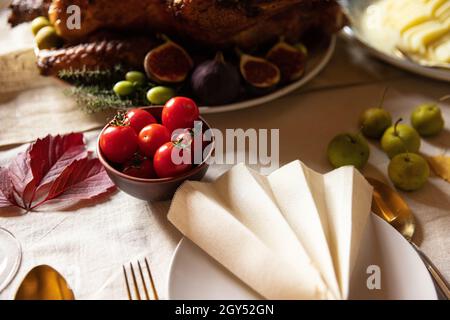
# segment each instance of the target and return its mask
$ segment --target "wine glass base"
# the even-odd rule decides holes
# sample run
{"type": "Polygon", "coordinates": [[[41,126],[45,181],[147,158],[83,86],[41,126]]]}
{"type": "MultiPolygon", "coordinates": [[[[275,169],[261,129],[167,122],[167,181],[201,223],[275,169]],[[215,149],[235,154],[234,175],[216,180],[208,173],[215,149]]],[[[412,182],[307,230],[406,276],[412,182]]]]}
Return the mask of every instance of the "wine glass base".
{"type": "Polygon", "coordinates": [[[19,268],[21,261],[22,256],[22,252],[20,244],[16,238],[8,231],[0,227],[0,293],[9,284],[16,274],[19,268]]]}

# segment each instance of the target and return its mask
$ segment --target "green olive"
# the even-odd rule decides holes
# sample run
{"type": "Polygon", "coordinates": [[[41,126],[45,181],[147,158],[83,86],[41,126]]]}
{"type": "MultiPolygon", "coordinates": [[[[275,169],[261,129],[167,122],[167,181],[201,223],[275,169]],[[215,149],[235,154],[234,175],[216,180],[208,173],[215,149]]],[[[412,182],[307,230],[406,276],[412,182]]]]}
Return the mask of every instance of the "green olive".
{"type": "Polygon", "coordinates": [[[162,86],[158,86],[150,89],[147,93],[147,98],[150,103],[156,105],[162,105],[164,104],[173,97],[175,96],[175,91],[171,88],[162,86]]]}
{"type": "Polygon", "coordinates": [[[42,16],[40,16],[36,18],[31,22],[31,28],[33,35],[36,35],[40,29],[41,30],[44,27],[48,26],[52,26],[51,25],[49,21],[46,17],[42,16]]]}
{"type": "Polygon", "coordinates": [[[146,75],[145,77],[144,73],[137,71],[128,71],[125,76],[126,80],[132,82],[132,83],[137,85],[141,85],[145,84],[146,80],[146,75]]]}
{"type": "Polygon", "coordinates": [[[132,82],[128,81],[119,81],[114,85],[113,90],[117,95],[122,96],[127,96],[133,93],[135,89],[135,88],[132,82]]]}
{"type": "Polygon", "coordinates": [[[50,26],[46,26],[42,28],[41,28],[36,35],[35,40],[37,45],[39,49],[50,49],[55,48],[60,46],[62,42],[62,39],[58,36],[54,27],[50,26]]]}

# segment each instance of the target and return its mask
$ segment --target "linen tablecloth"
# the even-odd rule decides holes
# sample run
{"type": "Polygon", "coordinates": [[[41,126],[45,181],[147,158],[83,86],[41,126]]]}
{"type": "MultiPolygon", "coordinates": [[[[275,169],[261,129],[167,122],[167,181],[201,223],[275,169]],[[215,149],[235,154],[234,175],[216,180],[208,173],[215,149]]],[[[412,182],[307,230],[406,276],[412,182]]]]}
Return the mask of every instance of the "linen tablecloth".
{"type": "MultiPolygon", "coordinates": [[[[49,264],[62,273],[73,287],[76,297],[80,299],[104,298],[127,299],[122,274],[122,265],[144,255],[149,259],[159,293],[165,299],[169,264],[175,248],[182,236],[167,221],[166,216],[170,201],[151,203],[132,198],[120,191],[91,205],[67,212],[33,212],[21,217],[0,217],[0,225],[13,233],[21,243],[23,251],[22,263],[18,274],[4,291],[0,293],[0,299],[12,299],[21,280],[30,269],[39,264],[49,264]]],[[[218,129],[235,128],[280,128],[280,165],[298,158],[317,171],[328,172],[331,168],[326,159],[326,147],[332,136],[344,131],[356,131],[358,115],[365,109],[376,105],[385,86],[390,88],[384,107],[393,114],[394,119],[400,117],[408,119],[413,108],[420,103],[433,101],[450,92],[449,84],[409,74],[374,60],[352,44],[339,40],[335,54],[327,68],[307,86],[279,100],[249,109],[205,116],[208,122],[218,129]]],[[[402,194],[415,214],[418,224],[415,239],[450,281],[450,184],[436,177],[432,177],[421,191],[402,194]]],[[[51,132],[59,133],[96,128],[104,122],[104,118],[88,116],[69,104],[68,100],[57,108],[61,112],[39,114],[39,108],[47,109],[43,105],[36,106],[35,114],[40,117],[41,122],[32,122],[24,116],[16,118],[0,131],[0,165],[3,165],[26,145],[11,147],[7,145],[27,142],[51,132]],[[66,108],[76,120],[77,127],[53,127],[52,123],[61,119],[67,119],[66,108]]],[[[450,148],[450,107],[448,103],[441,103],[446,123],[445,131],[439,137],[423,140],[422,152],[431,155],[439,154],[450,148]]],[[[387,181],[387,165],[389,160],[380,149],[377,143],[371,142],[371,157],[364,172],[387,181]]],[[[29,94],[29,86],[18,90],[12,99],[0,100],[0,116],[16,113],[27,101],[19,96],[29,94]]],[[[39,80],[38,86],[30,88],[39,94],[44,90],[56,90],[51,80],[36,76],[39,80]]],[[[225,165],[212,165],[205,179],[214,179],[231,166],[225,165]]],[[[85,133],[90,149],[94,150],[98,130],[85,133]]],[[[7,28],[2,24],[1,41],[3,46],[7,28]]],[[[45,104],[45,95],[41,100],[45,104]]]]}

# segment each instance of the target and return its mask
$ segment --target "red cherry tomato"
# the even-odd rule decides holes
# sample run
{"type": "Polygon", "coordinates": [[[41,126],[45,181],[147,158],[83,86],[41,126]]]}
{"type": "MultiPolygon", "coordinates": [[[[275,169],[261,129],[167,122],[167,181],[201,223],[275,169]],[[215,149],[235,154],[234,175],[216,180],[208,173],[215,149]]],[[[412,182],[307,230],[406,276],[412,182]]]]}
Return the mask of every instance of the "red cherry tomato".
{"type": "Polygon", "coordinates": [[[184,156],[184,152],[189,152],[189,160],[191,156],[189,149],[185,149],[172,142],[169,142],[162,145],[156,152],[153,159],[153,163],[154,169],[158,177],[163,178],[171,177],[175,177],[189,171],[193,166],[189,163],[181,163],[177,164],[173,162],[172,157],[175,154],[181,158],[184,156]]]}
{"type": "Polygon", "coordinates": [[[150,124],[142,129],[139,134],[139,140],[138,138],[139,148],[140,152],[145,156],[149,157],[153,157],[153,156],[158,148],[165,143],[170,141],[170,134],[167,128],[162,125],[158,124],[150,124]]]}
{"type": "Polygon", "coordinates": [[[142,129],[146,126],[153,123],[157,123],[156,119],[148,112],[142,109],[133,109],[129,111],[128,111],[126,115],[127,118],[129,122],[129,125],[135,130],[136,134],[139,134],[142,129]]]}
{"type": "Polygon", "coordinates": [[[203,160],[203,149],[206,144],[203,140],[202,134],[200,132],[194,133],[194,130],[190,129],[185,129],[183,132],[175,136],[172,140],[174,142],[183,148],[188,149],[191,154],[191,158],[192,164],[200,164],[203,160]],[[198,153],[197,160],[195,157],[196,153],[198,153]]]}
{"type": "Polygon", "coordinates": [[[100,144],[100,148],[106,158],[110,161],[116,163],[123,163],[131,158],[138,149],[137,135],[131,126],[125,126],[111,125],[105,129],[101,135],[99,143],[100,144]]]}
{"type": "Polygon", "coordinates": [[[199,110],[195,102],[191,99],[184,97],[174,97],[169,100],[165,105],[162,111],[162,124],[167,127],[170,133],[177,129],[182,128],[193,128],[195,120],[198,120],[199,116],[199,110]]]}
{"type": "Polygon", "coordinates": [[[124,165],[123,173],[135,177],[149,179],[154,178],[156,177],[151,160],[148,159],[141,156],[136,156],[136,157],[129,161],[124,165]]]}

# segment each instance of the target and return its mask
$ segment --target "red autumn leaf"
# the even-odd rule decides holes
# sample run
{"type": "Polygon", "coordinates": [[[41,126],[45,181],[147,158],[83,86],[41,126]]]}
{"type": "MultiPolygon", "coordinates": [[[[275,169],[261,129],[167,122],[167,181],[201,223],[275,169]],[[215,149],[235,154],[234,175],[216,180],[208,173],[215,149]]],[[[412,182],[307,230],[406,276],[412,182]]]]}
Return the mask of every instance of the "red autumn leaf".
{"type": "Polygon", "coordinates": [[[83,134],[79,133],[72,133],[64,136],[58,135],[54,137],[49,135],[43,139],[38,139],[32,146],[29,153],[30,155],[30,165],[36,186],[50,183],[60,175],[64,169],[74,161],[80,159],[87,157],[87,153],[83,139],[83,134]]]}
{"type": "Polygon", "coordinates": [[[9,175],[9,170],[6,168],[1,168],[0,166],[0,208],[4,207],[17,206],[18,206],[17,202],[14,195],[14,188],[11,179],[9,175]]]}
{"type": "Polygon", "coordinates": [[[53,204],[56,202],[64,201],[66,206],[68,206],[80,200],[90,199],[107,192],[114,188],[114,185],[101,164],[98,159],[92,159],[84,158],[73,162],[51,183],[47,196],[39,203],[36,206],[44,204],[53,204]]]}
{"type": "Polygon", "coordinates": [[[20,200],[22,206],[24,206],[32,200],[32,191],[30,185],[33,180],[32,172],[30,166],[29,154],[30,146],[26,152],[19,153],[15,159],[13,159],[8,168],[9,176],[8,180],[12,183],[12,185],[20,200]]]}
{"type": "Polygon", "coordinates": [[[83,139],[83,134],[79,133],[72,133],[62,136],[59,135],[55,136],[50,135],[31,144],[27,151],[18,155],[12,162],[9,168],[11,179],[15,189],[21,200],[23,207],[31,206],[36,197],[46,192],[45,188],[50,183],[72,162],[75,160],[87,157],[87,153],[83,139]]]}
{"type": "Polygon", "coordinates": [[[90,153],[86,150],[82,133],[74,133],[61,136],[48,136],[43,139],[39,139],[24,152],[19,154],[11,163],[8,168],[0,168],[0,208],[14,206],[30,211],[41,205],[54,202],[72,204],[77,201],[91,198],[109,191],[114,187],[98,159],[89,159],[90,153]]]}

